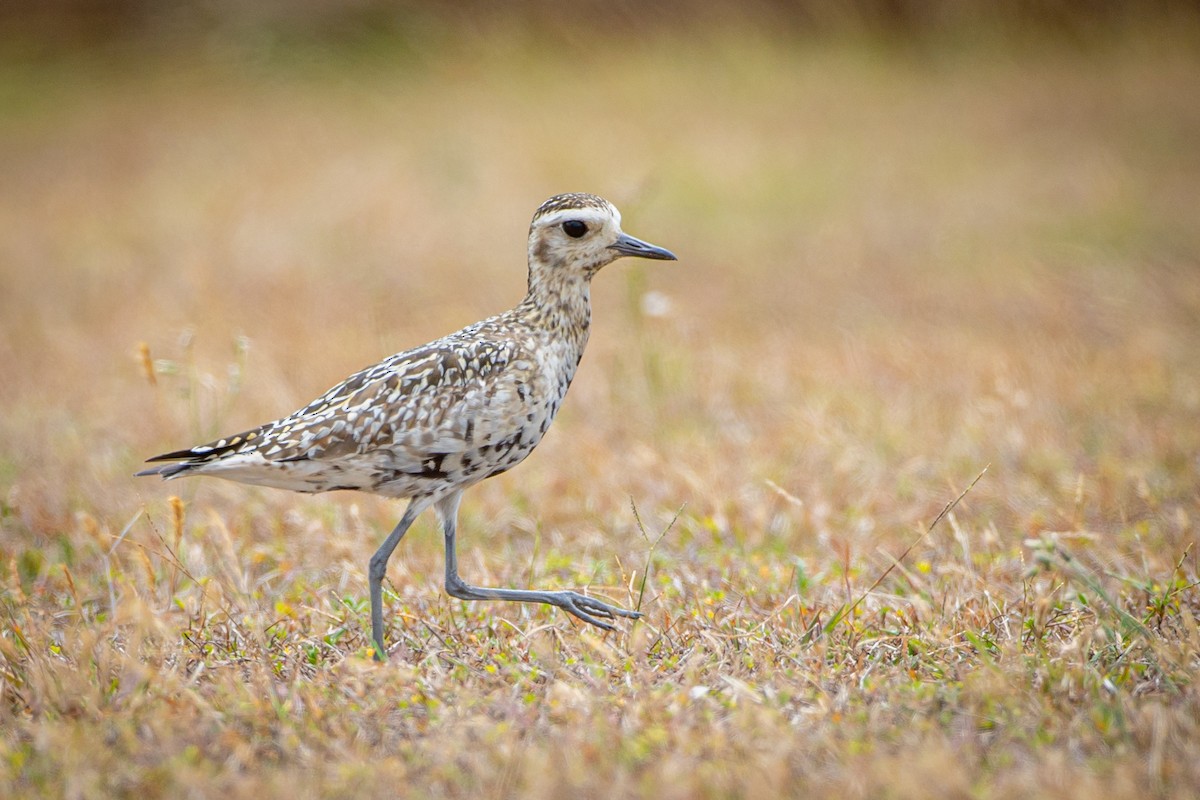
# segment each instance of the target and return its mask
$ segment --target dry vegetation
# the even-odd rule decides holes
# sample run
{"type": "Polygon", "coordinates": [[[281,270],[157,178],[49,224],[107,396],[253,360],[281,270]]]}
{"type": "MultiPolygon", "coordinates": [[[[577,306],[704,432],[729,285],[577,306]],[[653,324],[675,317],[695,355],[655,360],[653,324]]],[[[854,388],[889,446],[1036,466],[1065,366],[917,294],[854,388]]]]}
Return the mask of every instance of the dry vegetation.
{"type": "Polygon", "coordinates": [[[1176,28],[1079,46],[878,48],[865,41],[785,42],[755,34],[539,44],[532,33],[340,50],[254,38],[145,53],[6,58],[0,77],[0,503],[0,797],[312,797],[325,795],[475,797],[1194,797],[1200,790],[1199,571],[1200,559],[1200,53],[1192,32],[1176,28]],[[399,504],[353,494],[307,497],[210,481],[163,483],[130,478],[142,457],[284,414],[358,367],[508,306],[522,294],[524,233],[532,209],[550,193],[579,189],[604,193],[623,207],[628,230],[679,252],[679,264],[618,263],[597,279],[594,340],[558,424],[526,465],[467,494],[460,533],[465,578],[502,585],[583,587],[645,610],[646,620],[601,638],[553,609],[453,602],[441,591],[442,547],[432,518],[420,521],[391,562],[389,665],[371,664],[366,644],[366,560],[401,512],[399,504]],[[903,554],[986,464],[991,468],[951,514],[903,554]]]}

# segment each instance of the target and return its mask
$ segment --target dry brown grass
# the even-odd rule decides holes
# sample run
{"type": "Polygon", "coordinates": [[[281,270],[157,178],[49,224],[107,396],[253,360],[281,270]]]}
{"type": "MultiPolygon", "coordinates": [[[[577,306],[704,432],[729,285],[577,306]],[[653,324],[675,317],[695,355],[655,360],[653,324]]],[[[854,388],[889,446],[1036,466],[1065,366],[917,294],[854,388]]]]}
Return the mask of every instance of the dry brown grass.
{"type": "Polygon", "coordinates": [[[0,88],[9,110],[0,126],[0,570],[0,796],[181,796],[708,797],[1192,797],[1200,792],[1196,534],[1200,491],[1200,56],[1184,33],[1159,31],[1085,49],[875,51],[862,43],[814,44],[726,34],[558,52],[519,37],[485,37],[404,53],[255,48],[14,64],[0,88]],[[522,292],[524,234],[531,209],[554,191],[605,193],[624,209],[628,230],[679,252],[679,265],[619,263],[597,279],[594,339],[562,417],[531,461],[466,496],[462,537],[464,576],[501,585],[582,586],[634,604],[648,563],[642,622],[602,639],[551,609],[452,602],[442,593],[440,535],[422,519],[394,557],[386,602],[393,663],[373,666],[366,648],[366,560],[402,509],[359,495],[308,497],[206,481],[159,484],[129,477],[142,457],[283,414],[358,367],[512,304],[522,292]],[[897,559],[937,513],[987,463],[992,468],[956,510],[898,564],[897,559]],[[660,293],[666,313],[645,314],[647,293],[660,293]]]}

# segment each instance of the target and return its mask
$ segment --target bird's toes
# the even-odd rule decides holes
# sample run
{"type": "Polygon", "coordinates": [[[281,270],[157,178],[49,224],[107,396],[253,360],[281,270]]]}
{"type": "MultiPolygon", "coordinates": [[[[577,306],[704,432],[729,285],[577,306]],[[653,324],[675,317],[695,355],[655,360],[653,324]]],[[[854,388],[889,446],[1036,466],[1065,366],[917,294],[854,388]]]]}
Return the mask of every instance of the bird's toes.
{"type": "Polygon", "coordinates": [[[634,619],[642,617],[641,612],[624,609],[584,595],[576,595],[574,599],[578,605],[594,615],[603,617],[607,619],[614,619],[619,616],[634,619]]]}
{"type": "Polygon", "coordinates": [[[567,609],[576,617],[592,625],[607,631],[614,631],[614,626],[609,623],[597,618],[577,607],[567,609]]]}
{"type": "Polygon", "coordinates": [[[613,609],[603,604],[596,603],[598,604],[587,604],[583,606],[589,612],[595,615],[608,619],[614,619],[615,617],[613,609]]]}
{"type": "Polygon", "coordinates": [[[614,630],[612,625],[596,617],[612,618],[612,614],[604,604],[580,594],[572,592],[565,592],[561,598],[561,607],[574,616],[590,624],[605,630],[614,630]]]}

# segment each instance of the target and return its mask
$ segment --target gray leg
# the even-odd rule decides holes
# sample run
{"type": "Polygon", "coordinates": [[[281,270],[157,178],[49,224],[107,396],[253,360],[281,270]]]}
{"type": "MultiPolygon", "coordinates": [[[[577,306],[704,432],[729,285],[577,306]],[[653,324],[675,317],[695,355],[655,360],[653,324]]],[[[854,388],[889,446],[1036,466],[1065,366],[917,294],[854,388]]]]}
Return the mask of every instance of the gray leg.
{"type": "Polygon", "coordinates": [[[383,637],[382,604],[382,581],[385,576],[388,560],[414,520],[429,505],[428,500],[414,498],[409,504],[402,518],[369,561],[369,582],[371,606],[372,642],[375,651],[374,658],[378,661],[386,660],[383,637]]]}
{"type": "Polygon", "coordinates": [[[559,607],[586,622],[606,630],[613,630],[613,626],[604,620],[610,620],[616,617],[639,618],[641,613],[620,608],[572,591],[553,591],[519,590],[470,586],[458,576],[456,549],[456,521],[461,492],[456,492],[437,502],[436,509],[443,522],[446,558],[445,588],[451,596],[465,600],[499,600],[548,604],[559,607]]]}

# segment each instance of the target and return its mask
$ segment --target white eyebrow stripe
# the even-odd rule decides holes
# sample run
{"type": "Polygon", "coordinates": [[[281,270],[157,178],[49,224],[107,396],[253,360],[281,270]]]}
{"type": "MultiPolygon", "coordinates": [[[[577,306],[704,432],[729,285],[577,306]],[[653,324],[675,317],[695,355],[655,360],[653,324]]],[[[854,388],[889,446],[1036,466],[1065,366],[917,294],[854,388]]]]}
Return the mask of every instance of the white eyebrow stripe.
{"type": "Polygon", "coordinates": [[[545,216],[538,221],[539,226],[553,227],[571,219],[587,222],[602,223],[609,219],[615,219],[619,225],[619,215],[607,214],[600,210],[591,208],[581,209],[565,209],[553,212],[545,216]]]}

